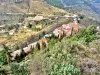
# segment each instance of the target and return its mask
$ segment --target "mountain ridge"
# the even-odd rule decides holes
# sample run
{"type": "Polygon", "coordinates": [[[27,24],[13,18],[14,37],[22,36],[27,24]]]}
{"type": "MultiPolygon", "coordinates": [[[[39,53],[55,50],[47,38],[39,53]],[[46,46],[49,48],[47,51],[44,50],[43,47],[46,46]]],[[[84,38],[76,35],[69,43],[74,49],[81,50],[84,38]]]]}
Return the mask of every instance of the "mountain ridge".
{"type": "MultiPolygon", "coordinates": [[[[78,1],[72,0],[58,0],[63,6],[61,8],[68,10],[71,12],[75,13],[82,14],[95,20],[96,20],[100,21],[100,9],[99,4],[100,6],[100,0],[76,0],[78,1]]],[[[53,1],[54,3],[55,0],[45,0],[50,4],[52,3],[50,2],[53,1]]],[[[56,2],[55,4],[51,4],[53,5],[54,5],[54,6],[58,4],[56,2]]],[[[60,7],[59,5],[58,7],[60,7]]]]}

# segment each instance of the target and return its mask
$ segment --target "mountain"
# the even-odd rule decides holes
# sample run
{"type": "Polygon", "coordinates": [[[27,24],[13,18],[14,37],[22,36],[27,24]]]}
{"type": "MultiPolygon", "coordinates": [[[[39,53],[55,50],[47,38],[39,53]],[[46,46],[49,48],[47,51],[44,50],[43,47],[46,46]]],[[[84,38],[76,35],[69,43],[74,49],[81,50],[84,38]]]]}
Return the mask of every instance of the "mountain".
{"type": "Polygon", "coordinates": [[[12,13],[10,12],[15,13],[28,13],[26,12],[30,13],[38,13],[36,14],[40,13],[44,13],[49,14],[47,13],[52,14],[56,12],[67,12],[63,10],[50,5],[44,2],[44,0],[0,0],[0,13],[5,13],[3,12],[8,13],[12,13]],[[29,12],[28,11],[29,9],[29,12]]]}
{"type": "MultiPolygon", "coordinates": [[[[70,11],[74,13],[79,13],[79,14],[82,14],[88,16],[89,18],[100,21],[100,7],[99,7],[100,6],[100,0],[58,0],[58,2],[60,2],[58,7],[61,7],[61,5],[63,5],[62,8],[66,9],[65,9],[70,11]]],[[[58,5],[58,3],[57,2],[54,4],[55,1],[57,1],[57,0],[47,0],[48,3],[51,4],[51,1],[53,3],[52,5],[58,5]],[[53,2],[52,1],[53,1],[53,2]]]]}

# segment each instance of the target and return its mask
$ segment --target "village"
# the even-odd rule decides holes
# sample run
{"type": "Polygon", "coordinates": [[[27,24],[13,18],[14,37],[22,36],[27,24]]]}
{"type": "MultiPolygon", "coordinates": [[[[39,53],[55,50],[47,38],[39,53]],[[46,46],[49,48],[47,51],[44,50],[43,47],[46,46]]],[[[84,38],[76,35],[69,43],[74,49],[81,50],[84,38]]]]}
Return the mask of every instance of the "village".
{"type": "MultiPolygon", "coordinates": [[[[8,45],[6,40],[3,40],[5,36],[6,37],[6,35],[7,35],[8,38],[8,34],[10,37],[14,37],[14,36],[19,37],[20,35],[18,35],[16,33],[18,33],[18,30],[21,30],[19,29],[20,27],[24,27],[22,29],[25,30],[25,32],[24,31],[22,31],[25,34],[25,33],[30,33],[26,37],[28,37],[28,39],[26,39],[27,41],[25,43],[24,42],[21,45],[24,45],[21,47],[20,45],[19,48],[23,49],[22,48],[24,49],[27,50],[27,49],[31,49],[31,45],[30,45],[30,42],[32,44],[32,48],[36,47],[36,41],[41,40],[41,39],[39,39],[41,37],[40,35],[42,35],[43,38],[43,31],[45,35],[44,36],[49,37],[50,34],[50,38],[52,35],[54,35],[60,39],[61,37],[63,37],[63,36],[69,36],[72,35],[74,32],[77,33],[79,31],[79,28],[80,26],[78,25],[77,19],[78,19],[78,16],[77,15],[72,15],[72,16],[64,15],[64,16],[54,16],[54,15],[49,16],[48,18],[39,15],[39,16],[35,16],[34,18],[32,17],[25,18],[25,20],[22,23],[23,24],[19,23],[13,28],[11,30],[9,30],[9,32],[6,31],[5,30],[2,30],[6,28],[5,25],[2,25],[0,27],[2,29],[0,32],[1,32],[1,34],[7,34],[3,37],[2,36],[0,36],[3,39],[1,40],[2,42],[1,42],[1,49],[2,49],[2,44],[6,44],[7,45],[10,46],[8,45]],[[71,20],[72,21],[72,23],[68,23],[68,24],[63,24],[65,22],[66,23],[68,19],[73,19],[73,20],[71,20]],[[58,21],[61,21],[59,20],[60,17],[62,19],[62,23],[61,22],[58,22],[58,21]],[[52,20],[52,18],[55,20],[52,20]],[[25,47],[25,46],[28,46],[28,47],[25,47]],[[45,23],[45,25],[43,25],[45,23]],[[56,23],[55,25],[54,23],[56,23]],[[54,24],[53,26],[52,24],[54,24]],[[63,24],[62,26],[61,24],[63,24]],[[38,39],[37,37],[39,37],[38,39]],[[24,46],[25,48],[23,48],[24,46]],[[42,29],[45,28],[45,29],[42,29]],[[36,37],[36,40],[35,37],[36,37]],[[45,22],[43,23],[43,22],[45,22]],[[35,24],[37,24],[35,25],[35,24]],[[17,26],[17,25],[19,25],[17,26]],[[50,28],[50,27],[52,27],[50,28]],[[34,29],[32,30],[32,29],[34,29]],[[34,33],[36,33],[34,34],[34,33]],[[51,33],[49,34],[49,33],[51,33]],[[30,39],[28,40],[28,39],[30,39]],[[28,41],[30,41],[28,42],[28,41]],[[35,44],[34,43],[35,42],[35,44]],[[55,21],[56,20],[56,21],[55,21]],[[57,21],[58,20],[58,21],[57,21]],[[61,24],[60,23],[61,23],[61,24]],[[33,26],[34,25],[34,26],[33,26]],[[40,37],[39,37],[40,36],[40,37]],[[29,45],[28,44],[29,44],[29,45]],[[35,46],[34,45],[35,45],[35,46]]],[[[15,50],[15,53],[16,53],[16,51],[21,51],[21,50],[15,50]]],[[[9,47],[14,50],[14,49],[13,49],[14,47],[12,46],[13,48],[9,47]]],[[[17,54],[14,54],[16,56],[17,54]]],[[[13,41],[11,43],[15,41],[13,41]]],[[[44,40],[43,42],[45,42],[44,40]]],[[[2,50],[0,50],[1,52],[2,50]]],[[[10,39],[9,39],[10,40],[10,39]]],[[[17,39],[16,39],[17,40],[17,39]]],[[[18,39],[19,40],[19,39],[18,39]]],[[[9,43],[9,42],[8,42],[9,43]]],[[[38,43],[38,42],[37,42],[38,43]]],[[[42,42],[41,42],[42,43],[42,42]]],[[[47,43],[47,42],[46,42],[47,43]]],[[[16,48],[15,48],[16,49],[16,48]]]]}
{"type": "Polygon", "coordinates": [[[5,26],[7,25],[0,25],[1,31],[0,30],[0,35],[3,35],[1,36],[0,36],[2,40],[0,41],[1,43],[7,39],[5,38],[9,36],[10,38],[10,36],[13,37],[20,36],[20,32],[24,32],[22,33],[27,35],[26,36],[26,37],[29,36],[33,35],[33,33],[37,33],[41,30],[46,27],[54,26],[55,24],[55,27],[58,23],[58,25],[62,23],[67,22],[68,19],[72,17],[73,16],[65,16],[67,15],[63,16],[52,16],[52,15],[48,17],[38,16],[33,17],[35,18],[31,17],[25,18],[25,19],[22,23],[18,23],[12,26],[14,27],[12,27],[9,25],[5,26]],[[61,17],[61,19],[57,19],[60,17],[61,17]],[[54,20],[52,20],[53,17],[54,20]],[[18,34],[16,34],[17,31],[18,34]],[[26,34],[27,32],[29,34],[26,34]]]}

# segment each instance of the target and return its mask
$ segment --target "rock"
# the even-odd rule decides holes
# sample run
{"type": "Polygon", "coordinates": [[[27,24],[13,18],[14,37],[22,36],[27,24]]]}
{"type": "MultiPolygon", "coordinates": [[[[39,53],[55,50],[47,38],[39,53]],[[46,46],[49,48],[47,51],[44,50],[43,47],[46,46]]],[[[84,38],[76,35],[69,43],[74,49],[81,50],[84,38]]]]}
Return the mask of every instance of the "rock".
{"type": "Polygon", "coordinates": [[[89,58],[83,58],[85,59],[81,59],[80,64],[80,68],[82,75],[95,75],[95,73],[99,72],[100,68],[100,64],[98,64],[98,60],[93,60],[89,58]]]}

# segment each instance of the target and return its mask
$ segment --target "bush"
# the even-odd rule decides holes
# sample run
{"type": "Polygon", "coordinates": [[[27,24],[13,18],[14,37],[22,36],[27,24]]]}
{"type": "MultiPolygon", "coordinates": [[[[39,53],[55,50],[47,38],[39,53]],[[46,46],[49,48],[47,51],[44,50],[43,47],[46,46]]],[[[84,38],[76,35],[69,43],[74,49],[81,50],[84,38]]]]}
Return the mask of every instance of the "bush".
{"type": "Polygon", "coordinates": [[[4,49],[1,51],[0,52],[0,65],[8,64],[7,63],[7,53],[9,49],[7,49],[9,48],[4,45],[4,49]]]}
{"type": "Polygon", "coordinates": [[[22,65],[19,63],[12,63],[11,66],[11,70],[13,75],[29,75],[29,74],[28,70],[27,65],[23,64],[22,65]]]}
{"type": "Polygon", "coordinates": [[[80,75],[80,70],[73,65],[69,64],[65,62],[61,62],[63,63],[57,63],[53,64],[50,70],[48,72],[47,70],[47,75],[80,75]]]}
{"type": "Polygon", "coordinates": [[[31,29],[32,28],[32,24],[29,23],[27,27],[31,29]]]}
{"type": "Polygon", "coordinates": [[[87,42],[87,43],[92,41],[92,40],[96,39],[96,34],[95,29],[96,29],[94,25],[90,25],[89,27],[81,29],[80,32],[75,35],[70,39],[73,41],[82,41],[87,42]]]}
{"type": "Polygon", "coordinates": [[[49,47],[43,51],[46,51],[43,53],[46,53],[42,55],[44,55],[43,60],[44,58],[43,62],[44,60],[43,66],[43,70],[45,74],[46,75],[80,75],[80,69],[76,67],[76,59],[70,54],[69,53],[72,43],[69,42],[72,42],[68,39],[64,38],[64,39],[60,41],[62,42],[57,42],[57,39],[54,40],[54,39],[49,40],[49,47]]]}
{"type": "Polygon", "coordinates": [[[60,55],[60,53],[59,53],[58,58],[55,57],[56,58],[53,57],[49,59],[49,58],[46,60],[46,62],[45,62],[43,67],[44,67],[44,70],[43,70],[46,75],[80,75],[80,69],[76,67],[76,65],[75,65],[75,59],[70,54],[66,54],[65,59],[64,58],[61,58],[62,57],[64,56],[62,54],[60,55]],[[59,60],[58,58],[60,58],[59,60]],[[60,57],[60,56],[62,56],[60,57]],[[59,56],[60,55],[60,56],[59,56]],[[66,57],[67,56],[67,57],[66,57]]]}
{"type": "Polygon", "coordinates": [[[80,20],[81,19],[84,19],[84,15],[79,15],[80,20]]]}
{"type": "Polygon", "coordinates": [[[3,52],[0,52],[0,65],[3,65],[7,63],[6,54],[5,56],[5,51],[1,51],[3,52]]]}

